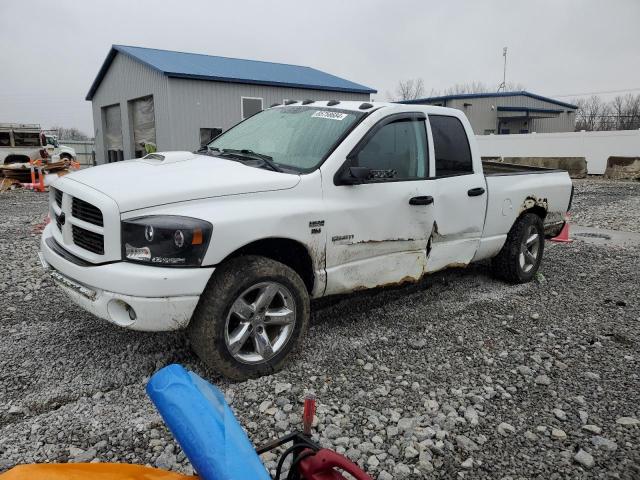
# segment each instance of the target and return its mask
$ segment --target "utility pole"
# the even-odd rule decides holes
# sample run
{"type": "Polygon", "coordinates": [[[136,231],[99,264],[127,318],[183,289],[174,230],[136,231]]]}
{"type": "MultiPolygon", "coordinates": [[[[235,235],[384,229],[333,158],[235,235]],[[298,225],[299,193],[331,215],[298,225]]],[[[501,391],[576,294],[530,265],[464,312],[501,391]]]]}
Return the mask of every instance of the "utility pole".
{"type": "Polygon", "coordinates": [[[504,64],[503,71],[503,79],[502,83],[498,86],[498,92],[502,91],[506,91],[506,75],[507,55],[507,48],[506,45],[503,49],[504,64]]]}

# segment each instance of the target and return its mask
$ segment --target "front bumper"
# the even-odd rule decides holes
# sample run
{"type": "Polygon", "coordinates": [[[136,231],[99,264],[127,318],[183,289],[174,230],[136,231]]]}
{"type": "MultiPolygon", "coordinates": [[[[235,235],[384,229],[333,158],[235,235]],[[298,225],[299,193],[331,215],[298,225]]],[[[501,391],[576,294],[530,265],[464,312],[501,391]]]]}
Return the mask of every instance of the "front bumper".
{"type": "Polygon", "coordinates": [[[64,258],[53,250],[46,241],[51,235],[52,223],[43,232],[40,257],[44,266],[48,269],[54,280],[72,301],[96,316],[123,327],[145,331],[163,331],[180,329],[188,325],[199,298],[215,268],[168,268],[140,265],[127,262],[118,262],[92,266],[78,265],[64,258]]]}

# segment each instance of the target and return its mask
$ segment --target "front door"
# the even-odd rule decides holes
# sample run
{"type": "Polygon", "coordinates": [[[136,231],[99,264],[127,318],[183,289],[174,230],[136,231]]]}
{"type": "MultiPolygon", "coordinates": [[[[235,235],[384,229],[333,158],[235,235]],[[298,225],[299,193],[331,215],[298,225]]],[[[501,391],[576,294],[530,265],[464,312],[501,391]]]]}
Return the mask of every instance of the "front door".
{"type": "Polygon", "coordinates": [[[366,288],[417,280],[424,274],[426,261],[426,248],[433,223],[433,194],[430,190],[432,182],[428,181],[428,151],[425,118],[423,114],[412,113],[389,116],[377,123],[365,136],[350,155],[345,166],[365,167],[370,169],[370,177],[358,185],[336,185],[334,179],[322,178],[327,212],[325,229],[327,236],[326,261],[327,283],[325,294],[343,293],[366,288]]]}

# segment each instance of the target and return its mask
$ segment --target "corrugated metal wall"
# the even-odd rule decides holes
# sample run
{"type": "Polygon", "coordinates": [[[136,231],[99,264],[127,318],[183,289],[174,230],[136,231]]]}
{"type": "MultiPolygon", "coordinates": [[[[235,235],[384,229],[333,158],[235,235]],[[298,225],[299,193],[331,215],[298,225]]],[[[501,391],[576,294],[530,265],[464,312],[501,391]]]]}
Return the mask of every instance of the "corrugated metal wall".
{"type": "Polygon", "coordinates": [[[366,94],[345,93],[316,90],[254,85],[171,78],[169,78],[171,123],[171,150],[193,150],[199,147],[199,128],[220,128],[225,130],[242,120],[241,107],[241,97],[263,98],[263,108],[267,108],[274,103],[282,103],[284,99],[304,100],[302,99],[329,100],[333,99],[344,100],[369,101],[370,96],[366,94]]]}
{"type": "Polygon", "coordinates": [[[575,121],[575,113],[566,107],[525,96],[514,96],[510,97],[494,97],[461,99],[449,100],[445,106],[458,109],[464,112],[469,119],[476,135],[481,135],[490,130],[497,132],[498,113],[497,106],[540,108],[559,110],[563,110],[563,113],[559,114],[558,118],[530,119],[525,127],[524,122],[514,122],[511,127],[513,133],[518,133],[515,129],[525,128],[532,132],[545,133],[574,131],[575,121]],[[465,103],[470,104],[465,107],[465,103]]]}
{"type": "Polygon", "coordinates": [[[368,101],[370,94],[349,93],[208,81],[170,78],[122,54],[117,54],[94,96],[92,101],[97,163],[104,163],[106,158],[103,135],[103,107],[119,103],[121,107],[124,153],[124,159],[133,158],[134,154],[129,101],[153,94],[156,126],[156,137],[158,150],[196,150],[199,146],[199,128],[221,128],[225,130],[241,120],[241,97],[257,97],[263,99],[263,109],[274,103],[280,103],[285,99],[347,100],[368,101]]]}
{"type": "Polygon", "coordinates": [[[149,95],[153,95],[155,112],[157,144],[159,149],[167,149],[171,146],[168,140],[170,132],[168,105],[168,78],[138,62],[131,59],[125,55],[117,54],[92,100],[96,155],[97,163],[105,163],[105,151],[103,133],[104,124],[102,108],[117,103],[121,106],[124,159],[133,158],[133,136],[131,126],[131,116],[128,101],[149,95]]]}

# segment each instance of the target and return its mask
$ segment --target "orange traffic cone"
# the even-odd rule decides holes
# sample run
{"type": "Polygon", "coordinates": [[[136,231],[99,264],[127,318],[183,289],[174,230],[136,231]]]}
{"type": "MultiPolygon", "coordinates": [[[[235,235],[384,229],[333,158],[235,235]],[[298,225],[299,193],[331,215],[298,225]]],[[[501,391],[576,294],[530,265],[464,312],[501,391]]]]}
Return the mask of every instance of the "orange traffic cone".
{"type": "Polygon", "coordinates": [[[559,234],[555,237],[550,239],[552,241],[557,242],[568,243],[573,241],[573,240],[569,238],[569,224],[570,216],[567,212],[565,219],[565,223],[562,229],[559,234]]]}

